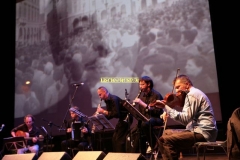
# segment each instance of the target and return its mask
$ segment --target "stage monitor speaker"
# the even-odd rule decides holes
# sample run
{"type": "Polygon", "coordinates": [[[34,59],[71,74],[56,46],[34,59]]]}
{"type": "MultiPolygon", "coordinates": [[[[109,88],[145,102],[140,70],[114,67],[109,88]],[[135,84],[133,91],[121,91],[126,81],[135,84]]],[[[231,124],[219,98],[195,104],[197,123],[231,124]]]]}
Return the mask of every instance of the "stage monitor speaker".
{"type": "Polygon", "coordinates": [[[105,157],[103,160],[123,160],[121,159],[128,160],[148,160],[142,155],[140,154],[142,153],[117,153],[109,152],[105,157]]]}
{"type": "Polygon", "coordinates": [[[35,153],[27,153],[23,154],[13,154],[3,155],[5,156],[1,159],[4,160],[37,160],[38,157],[37,156],[35,153]]]}
{"type": "Polygon", "coordinates": [[[73,158],[73,160],[81,160],[79,159],[84,160],[103,160],[103,159],[106,155],[104,152],[100,151],[79,151],[73,158]]]}
{"type": "Polygon", "coordinates": [[[43,152],[39,158],[37,159],[40,160],[72,160],[71,156],[69,154],[65,152],[43,152]]]}

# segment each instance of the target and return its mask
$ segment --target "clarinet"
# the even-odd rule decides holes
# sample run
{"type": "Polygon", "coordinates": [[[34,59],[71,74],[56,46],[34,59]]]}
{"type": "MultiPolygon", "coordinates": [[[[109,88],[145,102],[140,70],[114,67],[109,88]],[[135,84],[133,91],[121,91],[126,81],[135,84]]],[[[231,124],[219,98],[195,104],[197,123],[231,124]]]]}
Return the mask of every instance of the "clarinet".
{"type": "MultiPolygon", "coordinates": [[[[142,92],[142,90],[140,90],[136,98],[139,98],[142,92]]],[[[135,102],[133,102],[133,106],[135,106],[135,102]]]]}
{"type": "MultiPolygon", "coordinates": [[[[96,129],[95,125],[93,123],[91,132],[94,133],[96,129]]],[[[97,111],[92,115],[95,116],[99,114],[99,113],[97,111]]],[[[99,104],[101,108],[102,99],[101,98],[101,100],[99,104]]]]}
{"type": "MultiPolygon", "coordinates": [[[[93,115],[94,116],[100,114],[96,111],[93,115]]],[[[99,104],[101,108],[102,99],[101,98],[101,100],[99,104]]]]}

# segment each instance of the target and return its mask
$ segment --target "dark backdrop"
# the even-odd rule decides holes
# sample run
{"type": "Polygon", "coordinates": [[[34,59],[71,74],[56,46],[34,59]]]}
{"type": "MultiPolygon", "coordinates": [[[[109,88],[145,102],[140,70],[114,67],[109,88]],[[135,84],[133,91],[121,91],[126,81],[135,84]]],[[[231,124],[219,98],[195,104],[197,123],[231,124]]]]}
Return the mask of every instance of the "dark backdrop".
{"type": "MultiPolygon", "coordinates": [[[[240,106],[239,95],[240,86],[238,76],[239,78],[239,62],[238,58],[239,48],[239,42],[238,38],[239,32],[238,21],[239,9],[235,9],[236,2],[226,3],[226,1],[219,1],[209,0],[211,17],[212,22],[213,36],[217,69],[219,87],[220,99],[222,114],[222,122],[219,127],[225,133],[226,129],[226,125],[229,118],[231,114],[234,109],[240,106]]],[[[4,128],[0,134],[0,148],[2,148],[2,138],[10,136],[10,131],[14,126],[14,71],[15,49],[15,2],[10,2],[5,1],[4,7],[9,9],[3,13],[1,17],[2,18],[1,29],[2,34],[1,38],[2,58],[1,69],[2,67],[1,78],[1,92],[2,97],[1,102],[0,121],[0,125],[5,124],[4,128]]]]}

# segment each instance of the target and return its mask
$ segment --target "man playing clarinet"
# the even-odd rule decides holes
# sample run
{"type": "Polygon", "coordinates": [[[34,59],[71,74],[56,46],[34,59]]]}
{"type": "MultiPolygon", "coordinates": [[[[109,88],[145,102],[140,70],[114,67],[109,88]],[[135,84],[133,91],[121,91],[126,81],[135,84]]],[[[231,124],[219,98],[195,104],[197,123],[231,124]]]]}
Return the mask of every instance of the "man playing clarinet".
{"type": "Polygon", "coordinates": [[[141,152],[144,156],[146,153],[146,141],[148,142],[153,152],[153,150],[157,141],[156,136],[155,138],[153,127],[156,126],[162,126],[163,124],[163,119],[160,118],[160,114],[161,116],[163,112],[163,109],[159,108],[156,107],[151,105],[152,104],[157,100],[162,100],[163,98],[161,94],[157,91],[153,89],[153,82],[151,78],[147,76],[142,76],[139,80],[139,87],[140,91],[138,95],[133,101],[133,105],[137,104],[136,105],[141,113],[147,118],[150,120],[144,122],[139,120],[137,126],[131,130],[133,132],[137,130],[143,135],[146,137],[145,139],[141,137],[142,138],[138,137],[141,135],[136,134],[137,136],[134,138],[133,151],[130,152],[141,152]],[[142,139],[140,141],[141,144],[139,144],[139,139],[142,139]],[[138,151],[140,147],[141,151],[138,151]]]}

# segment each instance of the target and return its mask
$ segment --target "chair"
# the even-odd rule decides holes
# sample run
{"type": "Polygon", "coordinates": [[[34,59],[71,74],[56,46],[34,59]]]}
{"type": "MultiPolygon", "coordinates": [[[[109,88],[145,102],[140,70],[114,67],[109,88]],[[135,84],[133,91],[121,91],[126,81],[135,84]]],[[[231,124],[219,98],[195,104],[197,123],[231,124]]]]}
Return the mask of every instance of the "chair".
{"type": "MultiPolygon", "coordinates": [[[[214,150],[215,147],[221,147],[224,151],[229,159],[231,159],[231,157],[229,157],[229,147],[233,145],[229,143],[229,139],[231,139],[231,140],[235,138],[235,141],[237,137],[236,136],[235,130],[232,124],[234,122],[238,127],[240,116],[240,107],[239,107],[233,111],[231,117],[229,119],[227,126],[227,140],[223,141],[209,142],[196,142],[193,147],[196,147],[197,156],[198,160],[200,159],[199,154],[199,149],[202,147],[204,147],[204,154],[203,152],[204,160],[205,160],[205,154],[206,150],[214,150]]],[[[240,148],[238,145],[238,149],[240,150],[240,148]]],[[[238,158],[239,160],[239,157],[238,158]]]]}
{"type": "Polygon", "coordinates": [[[226,140],[224,141],[208,142],[196,142],[193,147],[196,148],[197,155],[197,159],[200,160],[199,151],[199,150],[202,146],[204,148],[203,157],[204,155],[204,160],[205,160],[205,154],[206,150],[214,150],[215,147],[221,147],[224,151],[226,154],[227,156],[227,152],[226,148],[227,146],[227,142],[226,140]]]}

